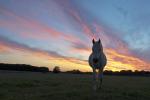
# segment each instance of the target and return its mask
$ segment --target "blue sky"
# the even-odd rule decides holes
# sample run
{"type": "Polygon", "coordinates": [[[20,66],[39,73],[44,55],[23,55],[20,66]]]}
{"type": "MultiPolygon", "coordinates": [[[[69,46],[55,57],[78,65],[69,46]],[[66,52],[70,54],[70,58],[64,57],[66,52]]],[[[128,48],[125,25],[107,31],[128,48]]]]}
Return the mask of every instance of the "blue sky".
{"type": "Polygon", "coordinates": [[[91,40],[94,38],[96,39],[100,38],[103,44],[104,50],[108,59],[108,63],[106,69],[115,70],[129,69],[134,70],[150,70],[149,62],[150,60],[150,56],[149,52],[150,48],[149,44],[150,32],[150,6],[149,8],[150,0],[84,0],[28,0],[30,1],[23,0],[0,0],[0,63],[22,63],[40,66],[47,66],[51,69],[57,65],[62,66],[62,70],[79,69],[83,71],[89,71],[91,70],[87,62],[88,57],[91,52],[91,48],[92,44],[91,40]],[[139,67],[135,65],[138,63],[139,67]]]}

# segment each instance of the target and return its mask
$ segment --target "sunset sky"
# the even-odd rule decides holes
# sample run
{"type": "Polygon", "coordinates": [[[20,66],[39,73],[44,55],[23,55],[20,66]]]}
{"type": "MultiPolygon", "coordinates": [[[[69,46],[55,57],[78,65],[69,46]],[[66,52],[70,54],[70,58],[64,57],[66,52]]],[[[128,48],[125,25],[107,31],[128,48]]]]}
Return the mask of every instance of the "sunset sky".
{"type": "Polygon", "coordinates": [[[38,66],[45,66],[52,70],[54,66],[60,66],[61,70],[65,71],[67,70],[78,69],[82,71],[92,71],[87,61],[89,56],[91,52],[92,43],[92,39],[95,38],[96,40],[101,39],[108,62],[105,68],[107,70],[119,71],[120,70],[146,70],[150,71],[150,4],[150,0],[0,0],[0,63],[27,64],[38,66]]]}

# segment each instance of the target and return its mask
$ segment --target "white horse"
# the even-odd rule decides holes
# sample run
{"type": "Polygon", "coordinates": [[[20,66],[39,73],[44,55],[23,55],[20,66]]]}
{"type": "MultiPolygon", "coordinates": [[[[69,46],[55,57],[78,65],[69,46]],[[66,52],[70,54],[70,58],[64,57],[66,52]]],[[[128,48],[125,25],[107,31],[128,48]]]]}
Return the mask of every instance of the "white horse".
{"type": "Polygon", "coordinates": [[[94,78],[93,85],[93,89],[96,90],[97,88],[101,88],[102,84],[103,74],[104,67],[106,66],[107,60],[105,54],[104,54],[102,45],[100,39],[97,41],[96,42],[93,38],[92,42],[93,42],[92,52],[90,56],[89,57],[89,65],[92,67],[93,71],[93,80],[94,78]],[[96,71],[98,68],[98,74],[96,71]]]}

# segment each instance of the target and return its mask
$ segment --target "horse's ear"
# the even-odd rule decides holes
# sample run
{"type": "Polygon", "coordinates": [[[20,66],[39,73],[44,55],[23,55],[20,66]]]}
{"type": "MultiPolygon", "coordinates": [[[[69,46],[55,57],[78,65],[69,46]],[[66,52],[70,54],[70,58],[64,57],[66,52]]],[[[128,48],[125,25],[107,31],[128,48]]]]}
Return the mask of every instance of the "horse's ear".
{"type": "Polygon", "coordinates": [[[98,43],[100,43],[100,39],[99,38],[98,43]]]}
{"type": "Polygon", "coordinates": [[[95,41],[95,40],[93,39],[92,41],[94,45],[95,41]]]}

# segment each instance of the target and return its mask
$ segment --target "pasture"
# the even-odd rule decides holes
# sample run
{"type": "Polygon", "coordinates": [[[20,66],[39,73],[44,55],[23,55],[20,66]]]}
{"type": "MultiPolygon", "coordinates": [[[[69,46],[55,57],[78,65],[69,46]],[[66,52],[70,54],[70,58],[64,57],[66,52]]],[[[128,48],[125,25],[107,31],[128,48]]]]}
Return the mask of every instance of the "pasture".
{"type": "Polygon", "coordinates": [[[120,76],[104,76],[103,85],[101,90],[94,92],[92,89],[92,77],[91,75],[67,74],[60,73],[60,74],[47,73],[27,72],[9,72],[5,71],[5,72],[1,71],[0,74],[0,100],[150,100],[150,77],[140,77],[120,76]]]}

